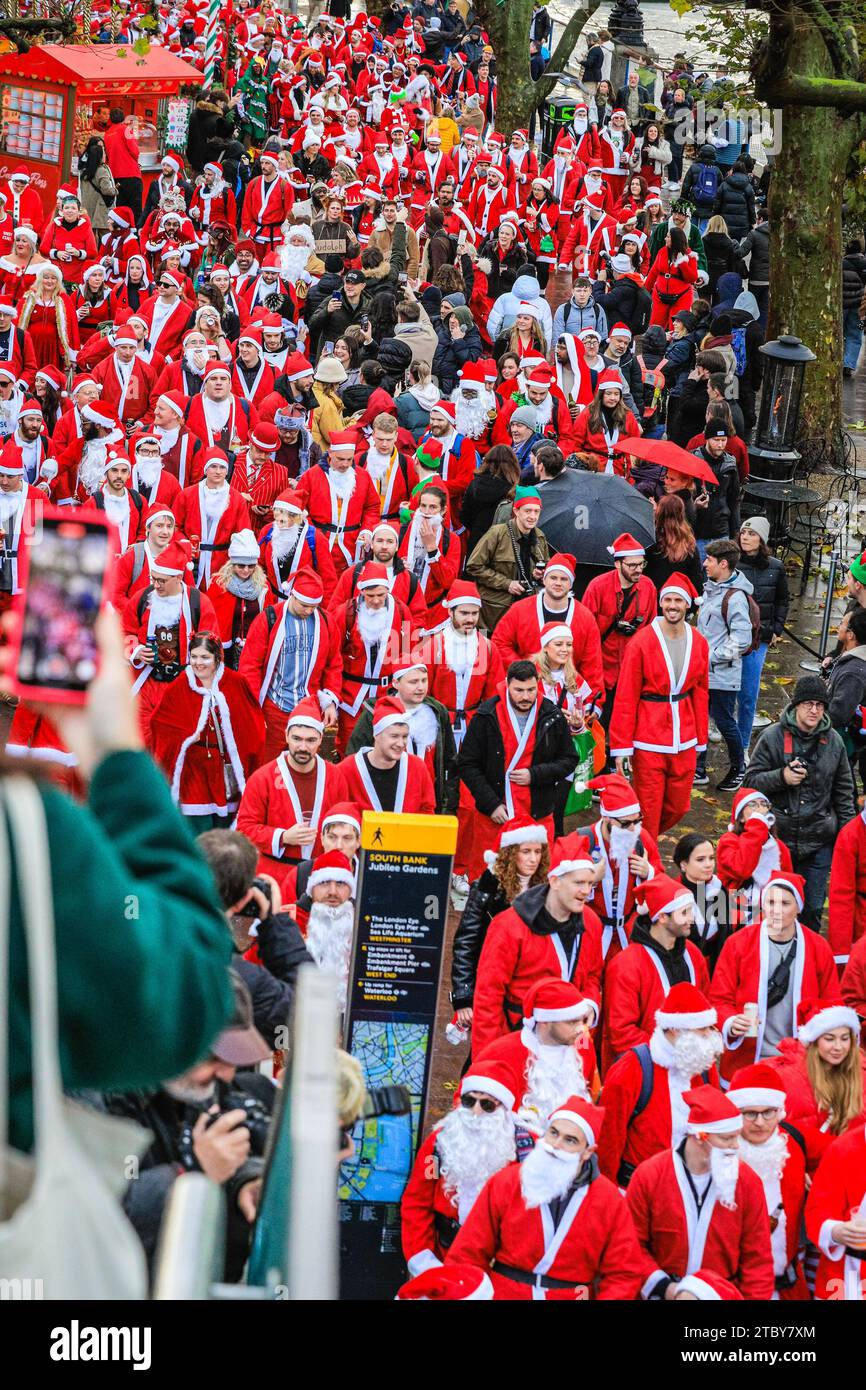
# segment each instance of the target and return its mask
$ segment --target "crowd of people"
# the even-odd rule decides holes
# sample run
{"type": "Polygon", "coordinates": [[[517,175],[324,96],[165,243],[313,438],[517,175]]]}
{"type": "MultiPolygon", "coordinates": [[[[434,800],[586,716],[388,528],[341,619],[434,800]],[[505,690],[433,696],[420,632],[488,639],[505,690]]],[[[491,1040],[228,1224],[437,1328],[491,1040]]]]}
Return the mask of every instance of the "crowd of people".
{"type": "MultiPolygon", "coordinates": [[[[307,25],[266,3],[237,6],[218,85],[196,102],[185,151],[168,150],[150,187],[141,184],[136,121],[118,108],[79,154],[78,175],[47,208],[22,166],[3,185],[0,224],[0,586],[7,606],[20,591],[17,551],[42,503],[105,514],[119,538],[108,589],[122,628],[139,736],[210,865],[234,936],[234,1017],[203,1061],[144,1101],[101,1087],[108,1112],[136,1117],[156,1133],[147,1179],[126,1206],[149,1255],[178,1168],[199,1167],[226,1185],[231,1218],[227,1278],[240,1275],[262,1166],[230,1116],[273,1099],[244,1071],[278,1047],[299,963],[334,970],[345,1007],[364,811],[456,816],[450,1038],[469,1052],[454,1108],[422,1142],[402,1205],[407,1298],[861,1299],[866,1163],[861,1025],[866,1012],[866,825],[858,797],[866,699],[866,557],[852,564],[838,650],[821,676],[801,677],[777,722],[758,712],[766,654],[782,639],[790,599],[766,516],[742,514],[770,285],[766,188],[735,120],[707,147],[676,138],[700,81],[686,64],[667,76],[660,110],[635,70],[616,94],[602,78],[604,46],[590,42],[574,119],[544,155],[533,131],[496,128],[496,53],[464,0],[393,1],[380,19],[339,4],[307,25]],[[623,481],[650,503],[655,540],[610,534],[609,564],[589,572],[545,534],[545,504],[564,493],[577,503],[593,475],[623,481]],[[716,790],[731,798],[729,827],[718,839],[687,828],[715,741],[728,753],[716,790]],[[645,435],[681,445],[684,471],[638,462],[620,447],[645,435]],[[233,1096],[216,1127],[180,1115],[220,1085],[233,1096]]],[[[87,776],[48,711],[18,703],[5,751],[41,760],[76,795],[87,776]]],[[[160,41],[202,64],[204,7],[161,13],[160,41]]],[[[550,16],[535,6],[531,60],[549,58],[550,16]]]]}

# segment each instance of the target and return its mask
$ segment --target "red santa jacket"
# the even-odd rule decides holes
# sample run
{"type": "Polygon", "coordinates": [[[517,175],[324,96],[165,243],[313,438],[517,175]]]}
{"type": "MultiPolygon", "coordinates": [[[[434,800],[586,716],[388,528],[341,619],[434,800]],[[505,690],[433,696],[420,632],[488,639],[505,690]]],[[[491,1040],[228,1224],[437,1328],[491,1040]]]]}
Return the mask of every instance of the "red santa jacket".
{"type": "MultiPolygon", "coordinates": [[[[611,1067],[605,1077],[601,1103],[604,1107],[605,1117],[598,1149],[599,1169],[613,1181],[628,1185],[630,1171],[620,1172],[623,1164],[633,1169],[646,1160],[680,1143],[685,1134],[689,1107],[682,1099],[682,1092],[703,1083],[702,1075],[686,1078],[660,1064],[648,1053],[648,1060],[652,1075],[652,1088],[644,1108],[635,1115],[643,1088],[643,1071],[638,1053],[630,1048],[611,1067]]],[[[714,1065],[706,1075],[706,1083],[719,1087],[718,1073],[714,1065]]]]}
{"type": "Polygon", "coordinates": [[[155,296],[142,302],[139,311],[140,316],[146,320],[148,341],[165,357],[178,358],[182,353],[182,339],[188,328],[191,310],[190,303],[181,296],[177,300],[168,316],[154,327],[154,315],[157,297],[155,296]]]}
{"type": "Polygon", "coordinates": [[[733,901],[734,914],[731,920],[732,925],[748,925],[760,917],[760,892],[773,870],[791,871],[793,867],[791,856],[787,846],[771,833],[770,827],[757,817],[750,817],[738,830],[725,832],[720,838],[717,847],[717,872],[722,885],[732,898],[739,894],[739,900],[733,901]]]}
{"type": "MultiPolygon", "coordinates": [[[[287,612],[284,601],[275,605],[273,622],[267,608],[252,623],[240,661],[239,667],[262,705],[267,696],[286,637],[285,621],[287,612]]],[[[315,628],[305,695],[331,694],[335,703],[339,697],[341,678],[339,641],[336,629],[328,615],[316,609],[313,614],[315,628]]]]}
{"type": "MultiPolygon", "coordinates": [[[[392,453],[392,459],[385,472],[379,479],[373,483],[380,500],[381,520],[389,520],[398,521],[403,507],[408,503],[415,481],[410,475],[409,462],[405,454],[395,447],[392,453]]],[[[356,454],[355,466],[366,470],[369,450],[365,448],[360,454],[356,454]]]]}
{"type": "Polygon", "coordinates": [[[8,179],[4,179],[0,187],[6,198],[6,206],[12,217],[15,226],[27,225],[40,234],[45,225],[46,210],[39,192],[32,185],[26,186],[17,195],[8,179]]]}
{"type": "Polygon", "coordinates": [[[29,391],[33,391],[37,366],[35,352],[29,331],[17,328],[13,322],[6,335],[0,335],[0,364],[8,365],[15,372],[18,379],[24,381],[29,391]]]}
{"type": "MultiPolygon", "coordinates": [[[[602,950],[606,961],[627,947],[636,911],[634,892],[637,880],[626,863],[618,865],[615,875],[609,858],[608,849],[602,834],[602,824],[600,820],[591,826],[582,828],[581,833],[588,837],[592,858],[604,864],[604,876],[596,887],[590,903],[603,925],[602,950]]],[[[663,871],[657,843],[643,828],[637,841],[650,862],[650,878],[663,871]]]]}
{"type": "MultiPolygon", "coordinates": [[[[785,1120],[794,1126],[804,1137],[806,1144],[806,1158],[810,1173],[814,1172],[827,1149],[836,1136],[829,1127],[830,1114],[818,1104],[808,1074],[805,1047],[794,1037],[781,1040],[778,1057],[768,1059],[770,1065],[778,1072],[780,1085],[785,1092],[785,1120]]],[[[866,1097],[866,1055],[861,1050],[860,1059],[864,1088],[864,1097],[866,1097]]],[[[866,1098],[859,1115],[851,1124],[856,1125],[866,1119],[866,1098]]]]}
{"type": "MultiPolygon", "coordinates": [[[[139,688],[151,676],[151,667],[140,660],[138,649],[147,646],[150,639],[149,626],[149,600],[152,589],[149,585],[140,591],[132,594],[123,611],[122,618],[126,655],[138,675],[133,690],[139,688]]],[[[182,589],[179,628],[180,662],[186,664],[189,638],[197,631],[215,631],[217,625],[214,610],[206,594],[197,593],[193,595],[187,586],[182,589]],[[198,608],[198,621],[194,614],[198,608]]]]}
{"type": "Polygon", "coordinates": [[[484,1048],[519,1025],[522,1015],[522,1002],[528,988],[538,980],[550,976],[570,980],[593,1005],[596,1023],[600,1010],[602,961],[601,946],[601,923],[591,908],[584,908],[583,930],[577,935],[569,957],[558,935],[544,935],[531,929],[529,921],[534,919],[546,893],[546,887],[539,890],[521,896],[520,902],[495,917],[490,924],[482,947],[474,993],[472,1039],[473,1056],[477,1057],[484,1048]]]}
{"type": "MultiPolygon", "coordinates": [[[[866,1020],[866,937],[861,937],[853,947],[841,980],[841,992],[845,1002],[859,1014],[862,1019],[866,1020]]],[[[861,1037],[863,1032],[861,1027],[861,1037]]]]}
{"type": "Polygon", "coordinates": [[[615,219],[605,213],[593,221],[587,209],[575,211],[570,228],[559,253],[560,264],[572,268],[574,274],[588,275],[595,280],[601,267],[600,256],[604,254],[611,256],[615,254],[618,242],[618,231],[615,219]]]}
{"type": "MultiPolygon", "coordinates": [[[[416,577],[406,568],[402,559],[397,556],[389,570],[389,586],[392,594],[408,611],[415,628],[423,627],[427,611],[424,593],[416,577]]],[[[325,601],[329,612],[333,612],[342,605],[348,603],[356,592],[358,580],[366,562],[360,561],[350,568],[344,569],[333,587],[325,586],[326,597],[325,601]]]]}
{"type": "Polygon", "coordinates": [[[453,161],[450,156],[440,152],[436,156],[432,156],[430,151],[422,150],[415,155],[411,165],[412,193],[412,206],[423,209],[439,191],[444,180],[450,176],[456,179],[456,172],[453,161]]]}
{"type": "MultiPolygon", "coordinates": [[[[557,385],[549,395],[549,415],[545,424],[536,424],[536,432],[558,446],[566,456],[575,450],[575,429],[577,421],[573,421],[566,401],[559,387],[557,385]]],[[[510,435],[508,431],[511,418],[518,406],[517,402],[513,397],[500,412],[491,432],[491,439],[494,444],[503,444],[510,447],[510,435]]]]}
{"type": "MultiPolygon", "coordinates": [[[[426,606],[423,624],[426,630],[431,630],[445,619],[447,612],[441,605],[459,571],[462,557],[460,544],[455,534],[443,526],[435,559],[431,557],[417,577],[426,606]]],[[[408,561],[412,524],[404,526],[397,553],[404,562],[408,561]]],[[[419,540],[416,545],[423,551],[419,540]]]]}
{"type": "Polygon", "coordinates": [[[513,192],[503,183],[494,193],[485,181],[477,184],[469,198],[465,211],[479,239],[495,232],[506,213],[518,211],[513,192]]]}
{"type": "Polygon", "coordinates": [[[447,1248],[440,1240],[437,1228],[437,1220],[450,1224],[458,1221],[457,1191],[446,1192],[446,1178],[440,1174],[436,1147],[437,1133],[435,1127],[420,1146],[401,1200],[401,1242],[410,1277],[414,1277],[444,1260],[447,1248]]]}
{"type": "Polygon", "coordinates": [[[866,822],[862,812],[840,829],[834,844],[829,884],[828,904],[829,918],[828,938],[841,973],[847,963],[854,945],[866,932],[866,822]]]}
{"type": "MultiPolygon", "coordinates": [[[[287,887],[288,872],[304,858],[311,859],[321,850],[319,839],[309,846],[285,845],[282,840],[283,832],[301,823],[304,813],[294,774],[282,753],[278,758],[261,766],[249,777],[239,805],[236,828],[256,845],[260,853],[259,870],[276,878],[282,889],[287,887]]],[[[337,766],[317,756],[314,772],[310,777],[312,793],[312,807],[307,813],[311,817],[307,824],[317,831],[323,818],[337,801],[336,791],[339,781],[337,766]]]]}
{"type": "Polygon", "coordinates": [[[124,425],[144,419],[148,414],[156,380],[153,367],[136,356],[130,365],[125,384],[122,380],[114,353],[94,367],[92,377],[101,386],[100,405],[108,405],[124,425]]]}
{"type": "Polygon", "coordinates": [[[198,232],[205,231],[214,220],[225,220],[233,227],[237,225],[237,212],[234,192],[224,184],[217,192],[205,189],[203,185],[196,185],[189,203],[189,215],[198,232]]]}
{"type": "Polygon", "coordinates": [[[347,502],[338,509],[338,500],[328,481],[329,467],[324,462],[306,470],[298,480],[297,491],[312,522],[328,538],[328,544],[338,577],[345,568],[355,563],[355,553],[360,531],[373,529],[380,519],[380,506],[377,492],[368,473],[355,467],[355,487],[347,502]]]}
{"type": "Polygon", "coordinates": [[[675,681],[660,628],[661,619],[657,618],[628,642],[619,677],[609,737],[611,757],[630,757],[636,749],[661,753],[676,754],[695,747],[700,751],[706,748],[708,732],[708,645],[706,639],[691,625],[685,625],[686,647],[684,663],[679,679],[675,681]]]}
{"type": "Polygon", "coordinates": [[[553,267],[559,262],[558,249],[560,241],[564,234],[568,219],[560,216],[560,208],[553,198],[538,199],[531,195],[525,201],[522,208],[521,220],[526,239],[539,264],[553,267]]]}
{"type": "Polygon", "coordinates": [[[693,250],[671,258],[667,248],[664,244],[655,257],[645,280],[645,288],[656,295],[661,294],[682,296],[690,293],[697,282],[699,268],[696,254],[693,250]]]}
{"type": "Polygon", "coordinates": [[[338,765],[340,776],[340,794],[337,800],[351,800],[363,810],[388,811],[399,813],[434,815],[436,809],[433,783],[425,760],[413,754],[404,753],[400,759],[396,794],[393,806],[383,806],[372,783],[362,750],[342,760],[338,765]]]}
{"type": "Polygon", "coordinates": [[[207,447],[217,446],[227,452],[237,452],[240,446],[247,446],[250,430],[256,426],[258,418],[255,406],[233,394],[229,397],[230,409],[226,425],[218,432],[210,424],[206,414],[203,393],[192,398],[187,415],[187,427],[207,447]]]}
{"type": "MultiPolygon", "coordinates": [[[[655,1029],[655,1013],[662,1005],[671,987],[662,960],[650,946],[633,939],[625,950],[613,957],[606,966],[604,977],[605,999],[602,1048],[602,1066],[604,1075],[616,1058],[642,1043],[648,1043],[655,1029]]],[[[696,946],[686,940],[683,959],[689,981],[705,993],[709,992],[709,977],[705,960],[696,946]]]]}
{"type": "Polygon", "coordinates": [[[156,480],[153,484],[147,485],[143,484],[138,476],[138,467],[134,464],[130,484],[140,493],[148,507],[158,504],[174,511],[174,507],[182,491],[180,484],[177,478],[162,467],[156,480]]]}
{"type": "Polygon", "coordinates": [[[493,1298],[506,1301],[595,1299],[632,1302],[640,1289],[640,1251],[626,1205],[614,1184],[601,1175],[574,1192],[557,1227],[547,1206],[527,1210],[520,1187],[520,1164],[513,1163],[493,1176],[485,1185],[447,1255],[445,1263],[471,1264],[489,1273],[495,1292],[493,1298]],[[572,1287],[547,1289],[516,1281],[490,1268],[492,1261],[531,1274],[545,1274],[572,1287]]]}
{"type": "Polygon", "coordinates": [[[410,613],[391,593],[391,626],[378,644],[377,658],[373,668],[369,668],[369,654],[362,638],[358,621],[359,598],[352,598],[332,611],[333,621],[341,646],[342,679],[340,709],[347,718],[343,722],[346,728],[354,727],[365,699],[374,699],[376,691],[389,683],[389,676],[411,649],[414,629],[410,613]]]}
{"type": "Polygon", "coordinates": [[[454,639],[448,633],[454,631],[449,621],[425,639],[424,649],[428,672],[429,693],[446,707],[453,728],[458,748],[473,714],[481,702],[494,696],[500,683],[504,680],[504,666],[496,648],[484,633],[476,633],[477,640],[474,661],[466,676],[461,676],[458,687],[458,676],[449,662],[449,655],[454,639]]]}
{"type": "Polygon", "coordinates": [[[626,605],[621,582],[615,569],[601,574],[590,581],[583,595],[583,603],[595,619],[600,636],[605,688],[611,690],[617,683],[625,653],[633,638],[616,630],[616,623],[622,614],[628,623],[639,623],[643,628],[652,621],[657,611],[657,594],[653,582],[643,574],[628,593],[635,592],[626,605]]]}
{"type": "Polygon", "coordinates": [[[640,436],[640,428],[631,411],[627,409],[622,429],[615,427],[611,435],[606,434],[603,421],[599,429],[592,429],[589,407],[579,412],[573,423],[571,434],[571,448],[575,453],[595,455],[595,470],[628,478],[630,474],[630,461],[628,456],[614,451],[614,447],[620,439],[640,436]]]}
{"type": "Polygon", "coordinates": [[[267,396],[273,392],[275,380],[273,370],[269,364],[261,357],[256,375],[250,383],[235,361],[232,375],[232,393],[239,398],[246,401],[257,409],[267,396]]]}
{"type": "MultiPolygon", "coordinates": [[[[474,476],[480,462],[475,442],[467,436],[456,433],[445,446],[441,478],[446,485],[449,496],[451,515],[456,519],[459,515],[463,496],[474,476]]],[[[428,434],[421,437],[420,445],[425,445],[431,436],[428,434]]],[[[454,525],[455,534],[461,534],[465,528],[454,525]]]]}
{"type": "Polygon", "coordinates": [[[815,1287],[815,1298],[863,1302],[865,1295],[863,1281],[863,1260],[846,1255],[845,1247],[833,1243],[832,1231],[836,1224],[850,1222],[853,1208],[859,1207],[862,1221],[863,1196],[866,1191],[866,1130],[861,1126],[848,1131],[831,1145],[814,1178],[805,1209],[806,1231],[809,1239],[821,1252],[815,1287]]]}
{"type": "Polygon", "coordinates": [[[525,207],[531,196],[531,185],[539,170],[537,154],[530,146],[525,145],[518,158],[509,144],[505,155],[506,183],[514,198],[519,209],[525,207]]]}
{"type": "MultiPolygon", "coordinates": [[[[721,1066],[723,1078],[730,1079],[740,1068],[760,1059],[767,1011],[768,961],[768,931],[759,922],[739,930],[724,943],[714,973],[710,998],[717,1011],[726,1047],[721,1066]],[[732,1038],[729,1031],[729,1019],[743,1013],[744,1004],[758,1002],[758,1035],[756,1039],[743,1036],[732,1038]]],[[[794,1024],[800,1000],[804,998],[832,1000],[838,996],[838,976],[830,946],[817,933],[804,928],[798,923],[796,928],[797,948],[792,969],[793,983],[792,1003],[794,1024]]]]}
{"type": "Polygon", "coordinates": [[[811,1296],[805,1280],[801,1256],[801,1236],[806,1195],[806,1161],[801,1144],[787,1130],[787,1121],[780,1131],[784,1139],[786,1156],[778,1184],[761,1178],[771,1227],[771,1248],[781,1301],[808,1301],[811,1296]]]}
{"type": "Polygon", "coordinates": [[[249,528],[250,520],[247,506],[239,494],[228,487],[227,501],[210,541],[204,542],[205,527],[203,505],[203,491],[207,482],[203,482],[184,488],[174,507],[178,529],[192,544],[198,556],[196,569],[197,581],[206,586],[226,561],[229,544],[234,533],[249,528]]]}
{"type": "Polygon", "coordinates": [[[270,524],[260,534],[260,563],[266,574],[272,593],[279,598],[285,596],[288,580],[300,567],[311,566],[322,580],[325,596],[325,606],[329,611],[334,605],[328,601],[328,596],[335,593],[337,582],[336,573],[326,540],[311,524],[301,522],[302,534],[295,547],[291,560],[284,564],[282,571],[274,555],[272,542],[273,528],[270,524]]]}
{"type": "MultiPolygon", "coordinates": [[[[153,557],[145,540],[140,540],[131,545],[116,561],[112,570],[110,600],[115,609],[122,611],[129,599],[151,585],[150,567],[153,557]]],[[[188,570],[183,582],[189,584],[192,577],[192,571],[188,570]]]]}
{"type": "Polygon", "coordinates": [[[294,196],[289,181],[278,176],[267,186],[262,176],[251,180],[245,195],[241,217],[241,226],[245,236],[258,240],[280,242],[282,224],[290,217],[294,202],[294,196]]]}
{"type": "Polygon", "coordinates": [[[53,218],[46,227],[40,245],[40,252],[58,268],[64,281],[77,285],[81,284],[84,270],[96,260],[97,248],[89,218],[83,213],[74,225],[69,226],[60,218],[53,218]],[[63,259],[66,252],[72,252],[74,258],[70,260],[63,259]]]}
{"type": "MultiPolygon", "coordinates": [[[[506,669],[513,661],[532,658],[540,651],[540,632],[546,621],[544,614],[543,593],[520,600],[508,609],[494,630],[492,640],[506,669]]],[[[562,614],[556,614],[556,621],[565,623],[572,629],[573,639],[574,663],[594,694],[602,693],[605,686],[599,628],[592,613],[583,603],[572,596],[562,614]]]]}
{"type": "Polygon", "coordinates": [[[648,1159],[638,1167],[628,1188],[627,1202],[643,1252],[641,1264],[641,1292],[646,1299],[666,1276],[678,1281],[688,1272],[703,1268],[731,1281],[745,1300],[770,1300],[775,1286],[768,1216],[762,1181],[741,1161],[732,1211],[722,1205],[712,1184],[699,1217],[680,1154],[667,1150],[648,1159]]]}
{"type": "Polygon", "coordinates": [[[567,167],[560,158],[552,158],[542,167],[542,176],[551,181],[553,195],[559,205],[562,216],[570,219],[575,215],[578,193],[585,171],[586,166],[576,157],[567,167]]]}

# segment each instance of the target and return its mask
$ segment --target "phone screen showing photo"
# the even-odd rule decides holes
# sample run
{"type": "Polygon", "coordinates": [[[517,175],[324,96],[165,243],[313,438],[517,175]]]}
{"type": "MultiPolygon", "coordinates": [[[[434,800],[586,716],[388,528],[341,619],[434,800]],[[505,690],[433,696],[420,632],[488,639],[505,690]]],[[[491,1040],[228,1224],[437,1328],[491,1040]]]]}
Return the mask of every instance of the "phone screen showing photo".
{"type": "Polygon", "coordinates": [[[44,520],[41,537],[33,543],[30,557],[16,679],[22,684],[49,690],[85,691],[98,670],[98,649],[95,626],[101,608],[105,573],[109,558],[109,539],[104,524],[79,521],[52,521],[44,520]]]}

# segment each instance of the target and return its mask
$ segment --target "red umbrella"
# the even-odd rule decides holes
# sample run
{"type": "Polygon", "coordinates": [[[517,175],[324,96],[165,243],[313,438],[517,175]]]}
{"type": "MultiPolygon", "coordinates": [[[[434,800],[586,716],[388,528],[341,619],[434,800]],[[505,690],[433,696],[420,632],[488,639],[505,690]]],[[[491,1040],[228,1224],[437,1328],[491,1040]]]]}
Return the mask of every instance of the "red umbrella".
{"type": "Polygon", "coordinates": [[[622,452],[697,479],[717,485],[719,481],[708,463],[672,442],[667,440],[637,437],[620,439],[613,447],[615,451],[622,452]]]}

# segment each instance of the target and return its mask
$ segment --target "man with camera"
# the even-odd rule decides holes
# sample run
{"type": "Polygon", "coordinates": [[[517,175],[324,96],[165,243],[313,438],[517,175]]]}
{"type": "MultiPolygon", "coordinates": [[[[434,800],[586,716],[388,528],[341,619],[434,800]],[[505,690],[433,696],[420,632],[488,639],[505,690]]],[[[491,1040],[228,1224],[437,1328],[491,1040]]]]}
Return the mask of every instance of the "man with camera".
{"type": "Polygon", "coordinates": [[[538,527],[541,511],[541,496],[535,487],[517,487],[515,494],[512,518],[506,522],[493,525],[475,548],[467,563],[467,576],[477,584],[482,600],[481,626],[491,632],[507,610],[518,600],[538,592],[542,584],[543,573],[551,554],[547,539],[538,527]]]}

